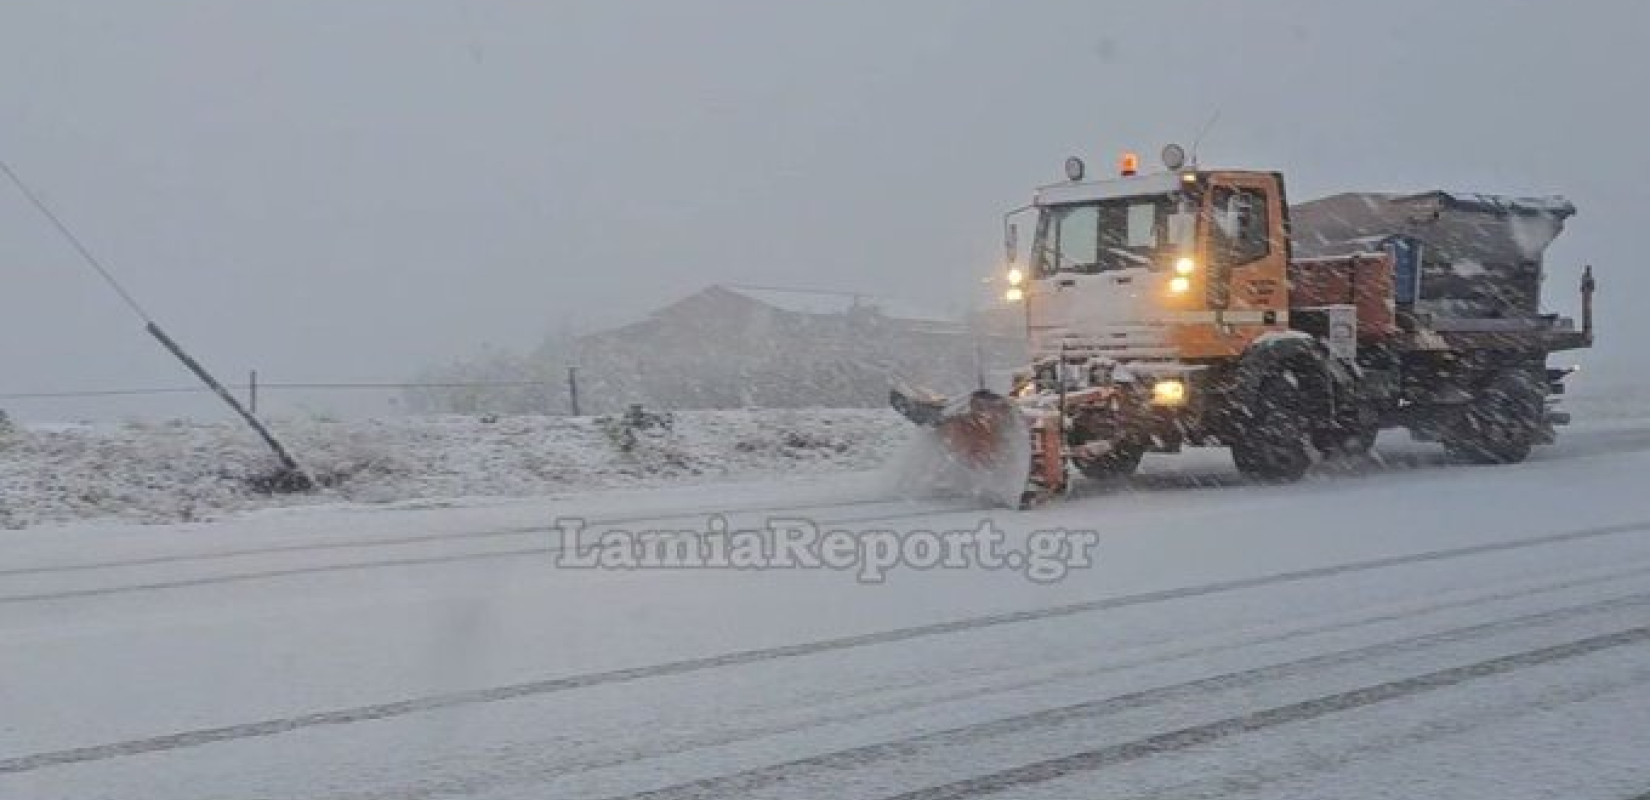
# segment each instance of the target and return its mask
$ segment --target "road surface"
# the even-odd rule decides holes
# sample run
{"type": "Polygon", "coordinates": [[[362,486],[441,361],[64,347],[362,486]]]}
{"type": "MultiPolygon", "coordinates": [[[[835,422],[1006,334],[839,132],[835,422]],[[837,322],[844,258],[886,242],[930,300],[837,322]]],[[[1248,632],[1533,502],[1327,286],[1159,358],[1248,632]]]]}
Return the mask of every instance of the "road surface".
{"type": "Polygon", "coordinates": [[[290,509],[184,526],[79,525],[0,534],[0,798],[987,798],[1640,798],[1650,786],[1650,425],[1579,426],[1527,464],[1493,468],[1448,465],[1433,449],[1383,439],[1380,461],[1323,465],[1300,486],[1247,486],[1216,453],[1157,459],[1130,483],[1080,485],[1070,500],[1026,513],[982,510],[961,499],[889,499],[877,474],[604,493],[529,501],[290,509]],[[1015,544],[1036,530],[1096,530],[1095,563],[1043,584],[1012,570],[895,568],[877,585],[842,570],[581,570],[558,563],[552,518],[578,515],[595,529],[699,529],[715,513],[739,530],[788,516],[853,531],[968,530],[991,518],[1015,544]]]}

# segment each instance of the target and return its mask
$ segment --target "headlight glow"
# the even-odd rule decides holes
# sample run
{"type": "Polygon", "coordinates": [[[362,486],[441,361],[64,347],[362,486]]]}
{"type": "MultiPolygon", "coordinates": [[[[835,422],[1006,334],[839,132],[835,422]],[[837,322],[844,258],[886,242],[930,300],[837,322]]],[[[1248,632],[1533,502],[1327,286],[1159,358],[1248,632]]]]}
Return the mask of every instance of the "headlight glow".
{"type": "Polygon", "coordinates": [[[1190,290],[1190,282],[1188,278],[1183,276],[1176,276],[1169,281],[1169,291],[1174,294],[1182,294],[1190,290]]]}
{"type": "Polygon", "coordinates": [[[1024,282],[1025,276],[1023,270],[1018,267],[1011,267],[1007,273],[1007,280],[1010,286],[1018,287],[1024,282]]]}
{"type": "Polygon", "coordinates": [[[1196,267],[1195,261],[1190,257],[1181,257],[1176,261],[1174,269],[1177,274],[1182,275],[1189,275],[1195,271],[1196,267]]]}
{"type": "Polygon", "coordinates": [[[1185,383],[1178,379],[1164,379],[1156,382],[1152,388],[1152,403],[1156,405],[1169,406],[1176,406],[1184,404],[1186,400],[1187,390],[1185,383]]]}
{"type": "Polygon", "coordinates": [[[1024,298],[1024,292],[1020,287],[1016,286],[1008,288],[1004,296],[1007,302],[1021,302],[1024,298]]]}

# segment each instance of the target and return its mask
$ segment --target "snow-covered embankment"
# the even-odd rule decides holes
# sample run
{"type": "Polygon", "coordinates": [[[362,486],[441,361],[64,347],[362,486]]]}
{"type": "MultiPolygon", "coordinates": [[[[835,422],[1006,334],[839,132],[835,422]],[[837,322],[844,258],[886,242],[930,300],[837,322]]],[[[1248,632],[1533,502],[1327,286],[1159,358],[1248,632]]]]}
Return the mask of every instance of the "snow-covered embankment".
{"type": "Polygon", "coordinates": [[[268,495],[255,490],[255,479],[273,468],[273,458],[254,435],[238,424],[181,422],[96,425],[19,426],[0,434],[0,528],[19,528],[50,522],[98,518],[167,522],[208,518],[230,511],[281,505],[339,501],[380,503],[425,498],[539,495],[564,491],[726,477],[767,476],[860,469],[882,464],[908,435],[909,425],[890,410],[754,410],[690,412],[675,414],[669,425],[634,428],[603,418],[509,417],[488,421],[471,417],[406,418],[347,422],[292,420],[274,422],[276,431],[327,490],[309,495],[268,495]]]}

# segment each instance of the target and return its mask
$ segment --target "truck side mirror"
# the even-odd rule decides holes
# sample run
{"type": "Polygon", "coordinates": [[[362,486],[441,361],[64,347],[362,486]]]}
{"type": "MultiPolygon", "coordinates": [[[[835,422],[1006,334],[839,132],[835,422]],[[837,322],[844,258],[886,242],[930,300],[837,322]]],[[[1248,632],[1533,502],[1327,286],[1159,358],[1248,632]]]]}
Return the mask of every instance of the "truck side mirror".
{"type": "Polygon", "coordinates": [[[1004,245],[1006,258],[1006,262],[1011,264],[1017,262],[1018,250],[1018,228],[1016,223],[1011,223],[1006,227],[1004,245]]]}

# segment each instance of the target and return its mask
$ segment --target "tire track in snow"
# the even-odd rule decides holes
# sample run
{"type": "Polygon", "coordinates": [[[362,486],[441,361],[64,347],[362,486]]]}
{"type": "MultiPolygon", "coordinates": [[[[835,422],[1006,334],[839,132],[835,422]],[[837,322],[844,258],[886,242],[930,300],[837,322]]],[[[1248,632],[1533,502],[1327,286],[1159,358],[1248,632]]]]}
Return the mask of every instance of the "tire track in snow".
{"type": "Polygon", "coordinates": [[[1194,699],[1209,692],[1243,688],[1383,656],[1415,651],[1521,628],[1534,627],[1601,611],[1650,605],[1650,592],[1386,641],[1065,706],[802,758],[735,774],[704,779],[624,796],[622,800],[687,800],[706,797],[743,796],[772,785],[835,770],[860,769],[875,763],[918,756],[927,749],[975,744],[986,740],[1039,731],[1049,727],[1182,700],[1194,699]]]}
{"type": "Polygon", "coordinates": [[[1447,688],[1524,669],[1580,657],[1610,649],[1650,643],[1650,626],[1644,626],[1495,658],[1262,710],[1118,744],[1029,764],[1023,766],[897,795],[886,800],[955,800],[986,795],[1142,759],[1206,745],[1238,735],[1309,720],[1447,688]]]}
{"type": "MultiPolygon", "coordinates": [[[[0,605],[81,599],[142,592],[172,590],[204,586],[373,569],[396,568],[550,555],[562,552],[563,547],[548,546],[513,549],[326,564],[195,577],[153,582],[12,595],[0,595],[0,605]]],[[[1287,576],[1325,577],[1351,571],[1430,560],[1434,557],[1456,557],[1650,530],[1650,521],[1640,521],[1515,540],[1354,563],[1349,570],[1338,567],[1316,568],[1254,580],[1288,580],[1287,576]]],[[[821,529],[850,524],[919,518],[947,512],[924,511],[899,514],[885,514],[821,521],[821,529]]]]}
{"type": "MultiPolygon", "coordinates": [[[[538,747],[531,759],[489,764],[484,774],[421,779],[415,786],[345,795],[360,800],[420,800],[424,798],[473,795],[503,786],[545,782],[563,775],[620,767],[637,762],[794,733],[818,727],[850,723],[1002,693],[1131,670],[1330,633],[1338,633],[1386,623],[1616,581],[1650,575],[1650,567],[1636,567],[1596,576],[1479,595],[1443,603],[1418,604],[1405,609],[1291,628],[1277,633],[1190,647],[1109,663],[1070,668],[1011,684],[975,686],[843,712],[819,714],[810,718],[693,735],[650,747],[639,746],[617,753],[561,762],[545,761],[538,747]]],[[[808,704],[835,709],[829,698],[808,704]]],[[[831,697],[862,696],[860,692],[845,692],[831,697]]]]}
{"type": "MultiPolygon", "coordinates": [[[[201,576],[163,581],[0,596],[0,605],[89,598],[131,593],[168,590],[317,574],[516,558],[527,556],[552,556],[566,549],[556,545],[541,546],[487,551],[324,564],[201,576]]],[[[817,521],[822,529],[849,524],[918,518],[974,510],[974,506],[951,510],[927,509],[898,514],[882,514],[817,521]]],[[[778,513],[797,510],[794,506],[740,513],[778,513]]],[[[551,534],[553,529],[545,527],[510,534],[534,533],[551,534]]],[[[639,518],[635,522],[666,521],[677,516],[639,518]]],[[[700,531],[696,532],[701,539],[712,534],[700,531]]],[[[856,504],[834,504],[828,507],[852,506],[856,504]]],[[[597,523],[587,523],[587,527],[595,527],[597,523]]]]}
{"type": "MultiPolygon", "coordinates": [[[[1275,786],[1335,771],[1359,762],[1482,732],[1487,728],[1559,710],[1565,707],[1650,690],[1650,664],[1643,669],[1632,669],[1612,675],[1608,680],[1546,689],[1539,696],[1512,703],[1483,706],[1416,723],[1377,727],[1371,736],[1357,740],[1356,744],[1326,753],[1317,751],[1327,743],[1318,741],[1270,760],[1263,756],[1259,763],[1239,763],[1236,774],[1215,774],[1174,784],[1131,796],[1131,800],[1183,800],[1194,797],[1271,796],[1275,786]]],[[[1334,748],[1337,740],[1329,738],[1327,745],[1334,748]]]]}
{"type": "MultiPolygon", "coordinates": [[[[551,530],[547,525],[497,528],[487,530],[405,535],[393,537],[361,538],[321,542],[226,549],[200,553],[187,553],[117,560],[95,561],[0,569],[0,578],[93,571],[107,569],[204,562],[260,555],[285,554],[396,546],[445,541],[470,541],[545,533],[551,530]]],[[[768,514],[838,508],[850,508],[882,504],[907,507],[917,501],[901,500],[864,500],[814,503],[776,507],[769,506],[704,508],[653,514],[591,519],[585,521],[588,527],[601,527],[717,515],[768,514]]],[[[964,505],[956,508],[942,507],[927,509],[923,512],[936,514],[975,510],[978,506],[964,505]]]]}
{"type": "Polygon", "coordinates": [[[339,709],[0,759],[0,774],[26,772],[54,766],[201,746],[213,743],[276,735],[313,727],[345,725],[469,705],[498,702],[593,687],[922,639],[930,637],[1264,587],[1362,572],[1649,530],[1650,522],[1578,530],[1529,538],[1332,565],[1023,611],[995,614],[834,638],[493,687],[432,695],[391,702],[339,709]]]}

